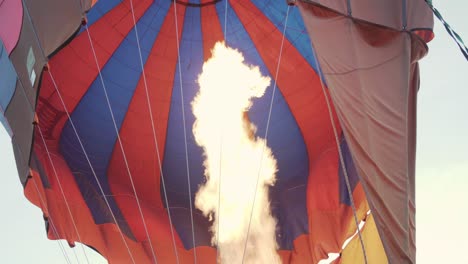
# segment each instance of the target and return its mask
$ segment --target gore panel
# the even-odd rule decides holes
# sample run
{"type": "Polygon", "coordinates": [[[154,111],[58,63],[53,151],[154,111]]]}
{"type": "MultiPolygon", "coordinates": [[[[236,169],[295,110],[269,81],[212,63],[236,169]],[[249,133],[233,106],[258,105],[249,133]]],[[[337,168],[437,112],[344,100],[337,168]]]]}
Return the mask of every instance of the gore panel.
{"type": "MultiPolygon", "coordinates": [[[[126,193],[112,193],[109,186],[108,179],[107,170],[114,148],[121,148],[116,137],[125,116],[129,103],[132,98],[142,71],[139,60],[135,29],[132,29],[128,34],[101,71],[102,76],[105,87],[104,88],[100,77],[95,79],[77,106],[71,114],[71,118],[85,149],[87,156],[96,158],[91,160],[94,171],[105,194],[122,195],[126,193]],[[108,106],[108,102],[112,108],[112,114],[108,106]],[[105,88],[107,95],[103,93],[105,88]]],[[[71,122],[69,120],[63,129],[60,141],[60,149],[69,166],[74,173],[75,178],[97,224],[114,223],[109,214],[109,207],[94,203],[95,199],[102,199],[98,184],[89,166],[83,153],[71,122]]],[[[139,38],[144,63],[149,55],[149,51],[159,31],[160,27],[169,8],[170,2],[164,2],[160,4],[153,3],[137,23],[139,30],[139,38]]],[[[131,238],[133,233],[126,220],[112,196],[108,198],[112,210],[118,219],[122,219],[121,226],[123,232],[131,238]]],[[[137,240],[144,240],[144,237],[136,237],[137,240]]],[[[128,194],[133,195],[133,191],[128,194]]]]}
{"type": "MultiPolygon", "coordinates": [[[[287,25],[287,29],[285,32],[285,37],[302,55],[315,70],[317,72],[316,60],[315,60],[310,42],[310,38],[306,31],[303,21],[298,8],[290,7],[287,25]]],[[[274,24],[278,31],[283,32],[284,28],[285,12],[286,10],[285,5],[285,1],[271,0],[255,0],[252,1],[259,10],[274,24]]]]}
{"type": "MultiPolygon", "coordinates": [[[[68,119],[61,101],[62,98],[67,110],[72,113],[93,82],[99,77],[99,74],[87,34],[80,34],[77,37],[50,59],[49,63],[51,71],[58,89],[63,97],[59,97],[54,84],[48,74],[44,74],[42,82],[36,111],[41,122],[41,127],[44,133],[48,136],[58,141],[64,125],[68,119]]],[[[99,68],[103,68],[129,33],[134,27],[132,16],[128,6],[128,1],[121,3],[108,13],[101,19],[92,25],[89,30],[94,46],[94,50],[98,58],[99,68]]],[[[151,0],[137,2],[139,3],[135,5],[135,17],[138,21],[151,4],[151,0]]],[[[96,7],[107,2],[99,1],[96,7]]]]}
{"type": "MultiPolygon", "coordinates": [[[[160,167],[166,139],[167,123],[177,58],[177,46],[175,33],[174,12],[174,5],[171,5],[167,13],[158,15],[156,19],[164,19],[161,25],[154,25],[154,29],[159,31],[144,66],[145,77],[141,75],[121,127],[120,134],[125,152],[125,156],[132,174],[135,191],[138,195],[148,231],[154,244],[163,244],[172,245],[172,239],[171,228],[164,200],[164,193],[161,187],[160,167]],[[155,137],[156,137],[159,153],[159,158],[156,152],[155,137]],[[152,120],[150,115],[148,102],[151,104],[152,120]],[[155,135],[153,134],[153,124],[155,135]]],[[[113,193],[121,193],[126,192],[132,195],[120,195],[115,198],[124,216],[132,227],[135,236],[146,239],[146,234],[137,205],[133,197],[133,193],[122,150],[118,147],[114,149],[107,173],[110,187],[113,193]]],[[[174,235],[176,246],[182,250],[183,245],[179,238],[192,242],[191,224],[183,233],[179,228],[174,235]]],[[[177,7],[178,17],[178,23],[182,26],[186,7],[177,7]]],[[[166,254],[171,258],[175,257],[173,250],[167,250],[166,254]]],[[[174,211],[181,208],[171,208],[172,219],[177,218],[174,211]]],[[[160,2],[166,7],[171,2],[160,2]]],[[[179,38],[183,28],[179,27],[179,38]]],[[[158,256],[161,250],[156,249],[158,256]]],[[[148,251],[152,250],[146,245],[148,251]]],[[[163,175],[167,178],[171,175],[163,175]]],[[[170,199],[168,204],[172,206],[170,199]]]]}
{"type": "MultiPolygon", "coordinates": [[[[124,0],[112,0],[110,1],[99,1],[87,14],[87,26],[89,27],[106,14],[114,8],[124,0]]],[[[83,29],[82,27],[81,32],[85,31],[84,27],[83,29]]]]}
{"type": "MultiPolygon", "coordinates": [[[[268,144],[277,162],[278,171],[276,175],[277,180],[274,186],[270,188],[271,207],[273,215],[278,220],[277,241],[280,249],[292,249],[294,240],[301,234],[307,234],[309,230],[307,219],[306,194],[306,189],[309,166],[308,154],[299,125],[288,104],[287,100],[283,95],[282,85],[277,84],[270,120],[270,125],[268,133],[268,144]]],[[[241,9],[234,6],[228,6],[228,16],[227,41],[228,45],[240,50],[244,55],[246,63],[258,66],[263,75],[271,77],[271,83],[261,98],[255,99],[249,113],[250,121],[257,126],[256,136],[264,138],[265,134],[270,104],[275,83],[275,74],[277,63],[270,60],[261,53],[262,45],[261,37],[255,31],[260,27],[251,27],[259,24],[267,28],[269,43],[273,48],[273,57],[277,57],[281,48],[282,30],[275,27],[274,21],[270,21],[266,15],[256,15],[257,7],[241,9]]],[[[284,21],[286,8],[283,8],[275,20],[284,21]]],[[[218,15],[222,18],[224,4],[218,7],[218,15]]],[[[289,67],[287,59],[283,67],[289,67]]],[[[309,68],[313,73],[313,68],[309,68]]],[[[283,73],[286,69],[281,69],[283,73]]]]}
{"type": "MultiPolygon", "coordinates": [[[[192,203],[199,184],[203,182],[203,160],[202,149],[196,144],[191,131],[194,121],[190,103],[198,91],[198,85],[196,81],[203,64],[203,49],[201,25],[201,8],[187,7],[185,13],[183,24],[178,26],[182,28],[182,35],[180,41],[180,67],[176,66],[171,99],[163,164],[163,173],[165,177],[167,194],[174,225],[186,249],[193,247],[191,231],[191,225],[186,224],[191,222],[189,207],[189,198],[185,150],[181,100],[181,84],[184,92],[185,121],[188,150],[190,181],[191,179],[192,203]],[[180,73],[182,80],[180,84],[180,73]]],[[[199,213],[194,210],[194,224],[198,234],[195,241],[198,245],[211,246],[208,221],[199,213]]]]}
{"type": "MultiPolygon", "coordinates": [[[[337,147],[342,151],[355,202],[358,208],[358,218],[363,219],[368,209],[358,174],[365,172],[356,161],[356,139],[349,137],[348,126],[343,125],[346,137],[342,136],[341,126],[335,121],[341,145],[336,144],[310,41],[297,8],[290,9],[288,27],[286,31],[279,75],[275,76],[282,39],[283,25],[287,7],[285,2],[269,1],[228,1],[227,28],[223,28],[225,1],[191,1],[178,4],[181,69],[178,65],[172,1],[135,1],[135,15],[141,40],[142,54],[155,120],[158,138],[169,192],[169,204],[176,233],[175,242],[181,263],[192,262],[194,245],[199,263],[215,263],[216,253],[210,242],[209,221],[194,210],[195,246],[192,240],[187,186],[191,184],[193,199],[198,187],[204,180],[203,155],[191,132],[194,120],[190,104],[198,90],[196,80],[215,40],[221,40],[225,29],[227,44],[242,51],[248,64],[258,65],[264,75],[277,78],[262,98],[256,99],[248,114],[250,119],[257,127],[256,136],[264,137],[273,84],[277,85],[267,142],[278,162],[277,184],[269,190],[273,213],[278,222],[277,240],[283,262],[316,263],[330,251],[339,251],[344,240],[356,231],[337,147]],[[182,73],[191,183],[187,182],[184,139],[181,117],[181,100],[179,74],[182,73]],[[164,8],[155,13],[155,6],[164,8]]],[[[166,205],[163,197],[147,109],[147,104],[129,0],[100,0],[88,14],[88,24],[129,164],[158,261],[175,263],[166,205]]],[[[109,113],[86,32],[79,32],[76,38],[50,58],[50,68],[81,136],[88,153],[114,209],[137,263],[149,263],[151,254],[120,149],[109,113]]],[[[131,263],[115,224],[109,218],[108,212],[94,179],[47,72],[43,79],[37,115],[54,163],[64,184],[66,196],[72,199],[72,212],[76,217],[79,230],[86,230],[82,242],[93,246],[113,263],[131,263]]],[[[57,237],[52,231],[48,234],[51,239],[65,238],[72,244],[77,238],[64,206],[51,165],[40,137],[36,132],[34,149],[30,157],[32,123],[37,87],[45,61],[40,50],[27,16],[17,47],[11,55],[23,87],[18,86],[8,109],[15,131],[13,143],[23,181],[28,174],[37,182],[47,201],[42,207],[48,220],[55,219],[60,228],[57,237]]],[[[74,4],[59,3],[65,6],[64,12],[56,17],[39,17],[45,13],[57,14],[59,7],[46,8],[50,0],[38,7],[30,7],[41,44],[48,49],[46,56],[58,49],[47,47],[66,39],[78,29],[81,12],[96,1],[78,1],[74,4]],[[51,25],[69,14],[75,27],[67,24],[52,38],[48,37],[58,25],[51,25]]],[[[38,198],[30,196],[32,183],[25,186],[25,194],[38,205],[38,198]]],[[[411,82],[417,83],[417,67],[412,67],[411,82]]],[[[370,40],[373,46],[393,40],[392,34],[390,40],[370,40]]],[[[414,149],[409,148],[407,156],[414,158],[414,149]]],[[[337,108],[340,118],[346,109],[337,108]]],[[[410,131],[414,122],[407,118],[410,131]]],[[[414,182],[409,181],[408,189],[414,188],[414,182]]],[[[414,196],[409,196],[409,204],[414,203],[414,196]]],[[[363,30],[361,34],[368,36],[369,31],[363,30]]],[[[331,114],[338,121],[334,108],[331,114]]],[[[414,225],[414,218],[410,218],[409,225],[414,225]]],[[[409,164],[408,171],[415,171],[409,164]]]]}
{"type": "Polygon", "coordinates": [[[203,37],[204,61],[206,61],[212,57],[212,50],[216,42],[224,41],[224,35],[220,20],[215,5],[211,5],[201,9],[201,24],[203,37]]]}

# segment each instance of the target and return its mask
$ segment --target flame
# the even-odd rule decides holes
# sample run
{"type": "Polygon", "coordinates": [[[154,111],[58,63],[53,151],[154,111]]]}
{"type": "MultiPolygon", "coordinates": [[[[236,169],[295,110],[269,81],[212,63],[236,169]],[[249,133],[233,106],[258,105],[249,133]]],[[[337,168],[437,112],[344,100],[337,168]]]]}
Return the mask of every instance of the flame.
{"type": "Polygon", "coordinates": [[[253,209],[247,246],[245,253],[244,263],[281,263],[280,259],[276,251],[278,247],[275,238],[276,220],[271,214],[268,192],[270,186],[274,185],[276,179],[277,163],[270,148],[266,146],[266,141],[255,136],[256,127],[248,119],[247,112],[252,105],[251,98],[262,97],[270,83],[270,78],[262,75],[259,68],[245,64],[243,55],[238,51],[218,42],[213,49],[213,57],[204,63],[202,72],[198,79],[200,90],[192,102],[192,110],[196,118],[193,128],[193,133],[198,145],[204,148],[205,159],[204,163],[206,182],[200,186],[195,198],[195,206],[202,211],[205,216],[212,220],[212,244],[218,246],[221,263],[238,263],[242,261],[255,191],[256,195],[255,205],[253,209]],[[257,191],[255,188],[258,176],[257,191]],[[219,184],[221,174],[221,189],[219,184]]]}

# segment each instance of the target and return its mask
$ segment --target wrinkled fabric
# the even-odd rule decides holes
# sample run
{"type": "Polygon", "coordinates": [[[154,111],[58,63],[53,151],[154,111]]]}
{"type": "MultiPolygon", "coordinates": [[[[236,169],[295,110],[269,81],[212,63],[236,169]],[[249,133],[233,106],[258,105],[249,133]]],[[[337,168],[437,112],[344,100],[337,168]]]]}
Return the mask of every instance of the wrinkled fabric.
{"type": "MultiPolygon", "coordinates": [[[[378,229],[390,263],[415,263],[415,225],[414,218],[415,212],[414,179],[416,119],[416,94],[419,87],[419,73],[417,61],[427,53],[427,47],[420,37],[407,31],[399,31],[374,25],[347,17],[330,10],[325,10],[312,4],[299,1],[299,7],[310,35],[336,110],[348,142],[371,209],[374,215],[378,229]]],[[[432,19],[427,19],[425,26],[432,27],[432,19]]],[[[429,17],[423,9],[418,17],[429,17]]],[[[396,26],[396,22],[388,24],[381,22],[389,26],[396,26]]],[[[398,14],[399,10],[388,12],[398,14]]],[[[365,13],[365,9],[360,18],[365,17],[365,13]]],[[[409,9],[410,13],[417,11],[409,9]]]]}

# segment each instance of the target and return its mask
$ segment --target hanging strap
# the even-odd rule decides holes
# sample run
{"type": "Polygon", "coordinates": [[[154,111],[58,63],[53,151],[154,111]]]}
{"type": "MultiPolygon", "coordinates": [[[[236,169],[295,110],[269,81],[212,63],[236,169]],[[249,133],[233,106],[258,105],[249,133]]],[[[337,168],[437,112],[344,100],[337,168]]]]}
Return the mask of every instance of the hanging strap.
{"type": "Polygon", "coordinates": [[[433,0],[425,0],[428,5],[432,10],[435,15],[442,23],[450,35],[455,41],[459,47],[465,58],[468,60],[468,49],[464,43],[462,39],[451,27],[444,19],[438,10],[433,6],[432,1],[433,0]]]}

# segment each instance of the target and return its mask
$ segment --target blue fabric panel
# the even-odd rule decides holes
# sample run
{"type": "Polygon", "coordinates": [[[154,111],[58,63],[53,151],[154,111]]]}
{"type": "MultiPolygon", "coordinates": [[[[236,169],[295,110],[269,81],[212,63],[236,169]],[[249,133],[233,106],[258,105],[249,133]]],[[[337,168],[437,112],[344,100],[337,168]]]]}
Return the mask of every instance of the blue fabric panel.
{"type": "Polygon", "coordinates": [[[15,70],[8,56],[8,54],[3,44],[0,39],[0,110],[5,111],[14,93],[16,85],[16,81],[17,77],[15,70]]]}
{"type": "MultiPolygon", "coordinates": [[[[173,224],[176,230],[177,234],[183,243],[185,248],[188,249],[193,248],[192,232],[192,228],[190,216],[190,208],[186,205],[183,207],[173,207],[171,203],[170,204],[171,208],[170,211],[172,218],[173,224]]],[[[208,230],[211,225],[208,219],[201,214],[199,210],[197,210],[193,207],[194,232],[195,236],[195,242],[197,246],[211,246],[211,234],[208,230]]],[[[185,203],[188,204],[188,197],[186,197],[185,203]]]]}
{"type": "MultiPolygon", "coordinates": [[[[285,32],[285,36],[302,55],[313,69],[319,74],[317,63],[317,59],[315,58],[311,43],[310,37],[304,24],[302,17],[298,8],[291,5],[288,19],[287,28],[285,32]]],[[[264,0],[254,0],[252,1],[275,26],[282,33],[284,29],[284,20],[286,15],[287,7],[286,1],[264,0]]],[[[321,74],[322,80],[326,84],[323,74],[321,74]]]]}
{"type": "MultiPolygon", "coordinates": [[[[349,147],[343,134],[341,140],[340,146],[344,161],[346,169],[352,193],[359,182],[359,176],[356,169],[349,147]]],[[[338,160],[339,164],[339,184],[340,198],[340,202],[350,206],[351,204],[350,197],[349,197],[345,179],[344,171],[342,166],[340,160],[338,160]]]]}
{"type": "Polygon", "coordinates": [[[280,228],[277,232],[277,241],[279,244],[281,249],[285,249],[292,250],[294,241],[298,235],[308,233],[309,228],[308,225],[306,204],[307,196],[306,192],[308,188],[306,184],[299,185],[289,188],[273,188],[270,193],[271,197],[273,197],[275,204],[272,203],[272,212],[278,222],[277,228],[280,228]]]}
{"type": "MultiPolygon", "coordinates": [[[[305,27],[300,13],[298,7],[291,6],[289,14],[287,28],[285,32],[286,37],[302,55],[313,68],[317,71],[316,60],[313,55],[310,38],[305,27]]],[[[253,0],[253,2],[262,12],[276,27],[282,33],[284,29],[284,20],[286,15],[287,5],[286,1],[268,0],[253,0]]]]}
{"type": "MultiPolygon", "coordinates": [[[[81,100],[71,116],[105,193],[110,195],[111,191],[107,181],[107,170],[117,139],[116,133],[106,101],[100,78],[98,76],[81,100]]],[[[114,53],[102,70],[102,74],[118,128],[121,126],[142,71],[139,58],[134,28],[114,53]]],[[[60,143],[60,149],[70,168],[73,172],[82,194],[86,201],[97,224],[113,222],[112,218],[102,198],[96,181],[88,165],[69,121],[68,121],[62,132],[60,143]]],[[[152,4],[137,24],[144,64],[170,6],[170,1],[163,1],[158,4],[152,4]]],[[[119,220],[121,228],[128,236],[133,237],[121,213],[112,196],[108,196],[113,212],[119,220]]]]}
{"type": "MultiPolygon", "coordinates": [[[[186,249],[193,248],[191,228],[191,223],[189,207],[189,199],[183,126],[182,117],[179,68],[176,68],[167,129],[163,168],[168,194],[168,199],[174,226],[186,249]],[[175,207],[185,208],[185,210],[172,209],[175,207]]],[[[180,58],[186,122],[189,166],[190,170],[190,185],[192,193],[192,202],[199,185],[204,181],[203,153],[201,148],[195,142],[192,129],[195,120],[190,104],[198,91],[197,78],[201,71],[203,63],[203,48],[200,15],[200,9],[190,7],[186,9],[183,27],[182,36],[180,40],[180,58]]],[[[194,214],[196,246],[210,246],[209,222],[200,214],[194,214]]],[[[164,199],[163,189],[160,196],[164,199]]]]}
{"type": "Polygon", "coordinates": [[[0,39],[0,123],[2,123],[9,135],[12,136],[12,132],[7,120],[4,116],[4,112],[5,112],[8,106],[15,91],[16,85],[17,76],[14,68],[8,56],[8,53],[4,46],[2,41],[0,39]]]}
{"type": "MultiPolygon", "coordinates": [[[[89,27],[108,12],[122,2],[122,0],[100,0],[96,2],[96,3],[88,12],[86,16],[87,18],[87,23],[88,27],[89,27]]],[[[80,34],[85,30],[83,26],[80,30],[79,34],[80,34]]]]}

